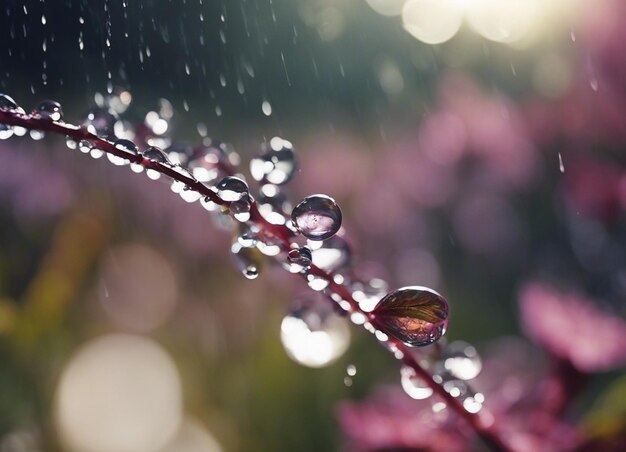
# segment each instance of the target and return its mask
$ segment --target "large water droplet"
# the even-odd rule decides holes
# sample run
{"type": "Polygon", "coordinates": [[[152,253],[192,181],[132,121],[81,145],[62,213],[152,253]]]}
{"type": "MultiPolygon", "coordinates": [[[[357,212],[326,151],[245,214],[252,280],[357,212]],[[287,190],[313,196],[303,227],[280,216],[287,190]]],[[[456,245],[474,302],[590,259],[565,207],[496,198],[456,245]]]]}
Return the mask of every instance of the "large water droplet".
{"type": "Polygon", "coordinates": [[[270,141],[262,146],[260,154],[250,161],[250,171],[253,178],[258,182],[279,185],[287,183],[292,177],[296,168],[296,159],[292,144],[288,141],[278,137],[274,137],[270,141]]]}
{"type": "Polygon", "coordinates": [[[232,176],[226,176],[215,186],[218,192],[218,196],[224,201],[237,201],[249,194],[249,188],[245,181],[239,178],[232,176]]]}
{"type": "Polygon", "coordinates": [[[340,229],[342,220],[342,214],[340,209],[335,200],[325,195],[317,194],[305,198],[292,210],[292,220],[293,224],[306,238],[316,241],[327,239],[331,237],[340,229]]]}
{"type": "Polygon", "coordinates": [[[482,368],[482,362],[475,348],[471,345],[462,341],[455,341],[448,345],[444,350],[441,357],[436,365],[437,371],[447,373],[456,378],[462,380],[469,380],[475,378],[480,372],[482,368]]]}
{"type": "Polygon", "coordinates": [[[11,112],[16,113],[25,114],[25,111],[15,102],[13,98],[5,94],[0,93],[0,110],[7,112],[11,112]]]}
{"type": "Polygon", "coordinates": [[[407,366],[401,367],[401,385],[405,392],[412,398],[417,400],[421,400],[429,398],[433,394],[433,390],[420,378],[416,374],[415,370],[407,366]]]}
{"type": "Polygon", "coordinates": [[[241,274],[248,279],[253,279],[257,278],[261,270],[263,263],[263,254],[255,247],[244,247],[238,241],[232,244],[231,251],[236,265],[241,274]]]}
{"type": "Polygon", "coordinates": [[[438,340],[445,332],[447,327],[448,305],[443,297],[431,289],[418,286],[412,286],[399,289],[390,293],[383,298],[373,312],[380,329],[410,346],[425,346],[438,340]]]}
{"type": "Polygon", "coordinates": [[[301,365],[316,368],[327,366],[339,358],[346,350],[349,344],[350,332],[346,320],[336,315],[328,303],[316,303],[311,300],[296,303],[295,307],[283,320],[281,324],[281,341],[289,357],[301,365]]]}
{"type": "Polygon", "coordinates": [[[61,104],[55,101],[51,100],[43,100],[37,107],[33,112],[33,116],[43,119],[47,119],[53,121],[59,121],[63,119],[63,113],[62,109],[61,104]]]}

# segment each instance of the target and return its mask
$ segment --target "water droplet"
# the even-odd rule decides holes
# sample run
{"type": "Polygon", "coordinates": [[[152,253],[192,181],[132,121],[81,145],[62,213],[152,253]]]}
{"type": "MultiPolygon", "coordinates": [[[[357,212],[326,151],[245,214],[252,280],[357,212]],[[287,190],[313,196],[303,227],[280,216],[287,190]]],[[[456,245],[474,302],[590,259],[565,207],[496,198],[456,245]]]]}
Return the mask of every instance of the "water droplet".
{"type": "Polygon", "coordinates": [[[25,114],[25,111],[15,102],[13,98],[6,94],[0,93],[0,110],[7,112],[25,114]]]}
{"type": "Polygon", "coordinates": [[[162,150],[157,147],[152,146],[147,149],[142,153],[144,157],[152,161],[157,162],[163,164],[170,165],[171,163],[166,154],[162,150]]]}
{"type": "Polygon", "coordinates": [[[366,312],[372,312],[388,291],[388,285],[383,279],[374,278],[367,282],[363,282],[357,281],[351,286],[353,299],[358,302],[361,309],[366,312]]]}
{"type": "Polygon", "coordinates": [[[407,366],[401,367],[401,385],[404,391],[412,398],[417,400],[421,400],[429,398],[433,394],[433,390],[420,378],[416,374],[415,370],[407,366]]]}
{"type": "Polygon", "coordinates": [[[301,365],[316,368],[327,366],[339,358],[347,349],[350,339],[350,332],[346,320],[336,315],[333,311],[331,306],[323,300],[318,304],[311,300],[297,302],[294,308],[283,320],[281,324],[281,341],[289,357],[301,365]]]}
{"type": "Polygon", "coordinates": [[[314,241],[324,240],[330,238],[340,229],[342,220],[342,214],[340,209],[335,200],[325,195],[317,194],[305,198],[292,210],[292,224],[307,238],[314,241]]]}
{"type": "Polygon", "coordinates": [[[81,152],[86,154],[90,152],[93,147],[91,143],[87,140],[81,140],[78,147],[81,152]]]}
{"type": "Polygon", "coordinates": [[[292,177],[296,168],[296,159],[292,144],[288,141],[275,136],[270,141],[262,146],[260,154],[250,161],[250,171],[253,178],[258,182],[279,185],[287,183],[292,177]]]}
{"type": "Polygon", "coordinates": [[[312,274],[307,274],[306,278],[308,284],[310,288],[316,291],[322,291],[328,287],[329,282],[326,278],[312,274]]]}
{"type": "Polygon", "coordinates": [[[119,139],[114,142],[114,146],[118,149],[127,152],[131,154],[136,155],[138,154],[138,149],[137,145],[133,142],[129,140],[125,139],[119,139]]]}
{"type": "Polygon", "coordinates": [[[7,139],[13,136],[14,132],[14,131],[13,127],[8,125],[2,124],[0,124],[0,139],[3,140],[7,139]]]}
{"type": "Polygon", "coordinates": [[[482,362],[475,348],[471,345],[462,341],[455,341],[448,345],[443,352],[441,357],[435,367],[442,372],[446,372],[457,379],[464,380],[469,380],[475,378],[480,372],[482,368],[482,362]]]}
{"type": "Polygon", "coordinates": [[[230,211],[233,215],[236,220],[243,223],[247,222],[250,218],[250,214],[252,202],[250,195],[245,195],[240,199],[236,201],[231,202],[229,207],[230,211]]]}
{"type": "Polygon", "coordinates": [[[356,375],[357,371],[357,369],[355,365],[351,364],[349,364],[346,369],[346,371],[347,375],[351,377],[356,375]]]}
{"type": "Polygon", "coordinates": [[[52,100],[46,100],[41,102],[33,112],[33,116],[43,119],[46,119],[52,121],[61,121],[63,118],[63,113],[61,105],[57,102],[52,100]]]}
{"type": "Polygon", "coordinates": [[[273,224],[284,225],[286,222],[285,212],[289,212],[291,210],[291,206],[285,194],[279,190],[277,186],[270,184],[266,184],[261,186],[257,203],[260,212],[267,221],[273,224]]]}
{"type": "Polygon", "coordinates": [[[473,394],[467,395],[464,398],[462,403],[465,410],[471,413],[478,413],[482,409],[485,399],[483,393],[477,393],[473,394]]]}
{"type": "Polygon", "coordinates": [[[257,278],[263,265],[263,254],[255,247],[243,247],[238,241],[232,244],[231,250],[235,263],[238,269],[242,274],[242,275],[248,279],[253,279],[257,278]]]}
{"type": "Polygon", "coordinates": [[[114,134],[114,126],[118,118],[116,114],[105,108],[95,108],[89,112],[83,124],[89,132],[97,135],[106,137],[114,134]]]}
{"type": "Polygon", "coordinates": [[[263,111],[264,115],[269,116],[272,114],[272,108],[271,104],[267,101],[263,101],[262,104],[262,113],[263,111]]]}
{"type": "Polygon", "coordinates": [[[210,144],[194,150],[186,163],[195,178],[199,181],[205,183],[211,183],[224,173],[220,169],[223,164],[228,162],[228,150],[225,144],[214,140],[210,140],[210,144]]]}
{"type": "Polygon", "coordinates": [[[290,250],[288,254],[288,260],[290,264],[289,269],[292,273],[298,273],[309,268],[311,264],[312,260],[311,250],[305,246],[299,248],[290,250]]]}
{"type": "Polygon", "coordinates": [[[224,201],[237,201],[249,194],[249,188],[245,181],[237,177],[231,176],[226,176],[216,185],[218,196],[224,201]]]}
{"type": "Polygon", "coordinates": [[[312,255],[313,263],[318,267],[328,272],[334,272],[348,266],[351,262],[352,252],[349,244],[341,235],[335,235],[322,242],[317,242],[322,246],[316,247],[312,250],[312,255]]]}
{"type": "Polygon", "coordinates": [[[448,305],[443,297],[431,289],[418,286],[412,286],[399,289],[386,295],[380,302],[373,312],[380,329],[410,346],[426,346],[436,341],[447,331],[448,305]]]}
{"type": "Polygon", "coordinates": [[[559,151],[558,155],[559,163],[559,169],[561,173],[564,173],[565,171],[565,169],[561,153],[559,151]]]}

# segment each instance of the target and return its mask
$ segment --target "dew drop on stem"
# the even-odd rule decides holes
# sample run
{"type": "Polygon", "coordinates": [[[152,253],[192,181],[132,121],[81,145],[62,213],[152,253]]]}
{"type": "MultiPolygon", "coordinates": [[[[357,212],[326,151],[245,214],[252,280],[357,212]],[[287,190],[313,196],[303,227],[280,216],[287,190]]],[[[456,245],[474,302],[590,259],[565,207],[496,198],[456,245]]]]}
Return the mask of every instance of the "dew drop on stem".
{"type": "Polygon", "coordinates": [[[335,200],[325,195],[317,194],[305,198],[292,210],[292,223],[304,236],[310,240],[317,241],[328,239],[338,232],[341,226],[342,220],[342,214],[340,209],[335,200]]]}

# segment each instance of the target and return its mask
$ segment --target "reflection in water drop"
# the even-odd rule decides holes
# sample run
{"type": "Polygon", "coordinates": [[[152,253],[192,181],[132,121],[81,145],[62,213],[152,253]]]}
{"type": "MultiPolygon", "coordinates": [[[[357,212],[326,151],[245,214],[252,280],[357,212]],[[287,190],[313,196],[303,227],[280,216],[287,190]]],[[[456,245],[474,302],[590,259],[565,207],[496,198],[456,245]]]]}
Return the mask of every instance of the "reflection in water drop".
{"type": "Polygon", "coordinates": [[[57,102],[52,100],[46,100],[41,102],[33,112],[33,116],[52,121],[61,121],[63,118],[63,113],[61,105],[57,102]]]}
{"type": "Polygon", "coordinates": [[[319,241],[327,239],[337,233],[341,226],[342,218],[342,214],[340,209],[335,200],[325,195],[317,194],[305,198],[292,210],[292,224],[307,238],[314,241],[319,241]]]}

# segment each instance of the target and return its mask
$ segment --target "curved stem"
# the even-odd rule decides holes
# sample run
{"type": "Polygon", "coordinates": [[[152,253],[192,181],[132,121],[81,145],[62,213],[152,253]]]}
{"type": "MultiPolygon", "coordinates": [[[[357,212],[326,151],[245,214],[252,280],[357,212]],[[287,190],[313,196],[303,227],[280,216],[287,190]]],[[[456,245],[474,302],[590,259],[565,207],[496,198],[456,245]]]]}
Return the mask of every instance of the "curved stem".
{"type": "MultiPolygon", "coordinates": [[[[78,142],[86,140],[98,149],[160,173],[185,184],[188,189],[193,190],[221,206],[229,207],[231,203],[222,200],[212,188],[177,170],[175,166],[164,164],[145,158],[140,154],[135,154],[118,148],[112,143],[89,132],[86,128],[11,111],[0,110],[0,124],[22,127],[29,130],[37,130],[64,135],[78,142]]],[[[411,352],[410,348],[401,342],[392,338],[388,339],[388,348],[393,348],[401,353],[401,361],[407,366],[411,367],[416,373],[447,405],[451,409],[467,422],[476,433],[492,451],[507,451],[511,450],[498,435],[494,426],[493,417],[484,410],[477,414],[467,411],[458,400],[445,391],[442,385],[436,382],[431,374],[420,365],[411,352]]],[[[312,264],[306,273],[326,279],[329,283],[328,290],[337,294],[340,298],[339,307],[351,314],[358,313],[370,322],[375,328],[377,324],[375,317],[362,309],[347,286],[334,280],[333,275],[312,264]]],[[[254,200],[251,205],[250,220],[266,235],[278,239],[282,251],[289,251],[294,233],[286,225],[276,225],[269,222],[261,215],[254,200]]],[[[228,167],[233,173],[234,168],[228,167]]]]}

